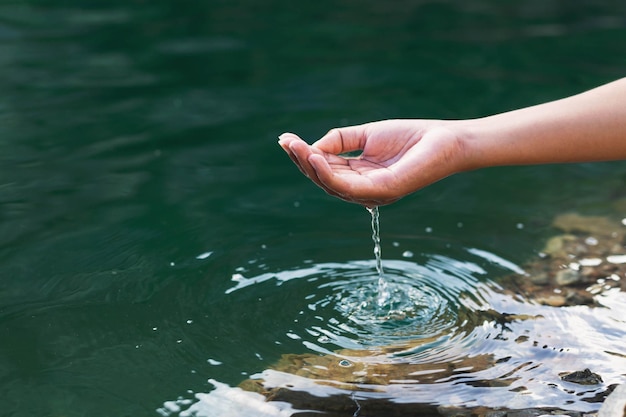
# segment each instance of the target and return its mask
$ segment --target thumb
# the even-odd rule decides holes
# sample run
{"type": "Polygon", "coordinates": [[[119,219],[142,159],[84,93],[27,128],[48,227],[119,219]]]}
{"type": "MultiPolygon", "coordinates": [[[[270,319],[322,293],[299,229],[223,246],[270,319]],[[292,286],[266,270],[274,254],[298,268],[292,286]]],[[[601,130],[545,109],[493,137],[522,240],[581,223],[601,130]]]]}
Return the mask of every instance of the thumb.
{"type": "Polygon", "coordinates": [[[362,150],[365,144],[364,125],[357,125],[359,126],[354,126],[332,129],[312,145],[313,146],[325,152],[337,155],[342,153],[359,150],[362,150]]]}

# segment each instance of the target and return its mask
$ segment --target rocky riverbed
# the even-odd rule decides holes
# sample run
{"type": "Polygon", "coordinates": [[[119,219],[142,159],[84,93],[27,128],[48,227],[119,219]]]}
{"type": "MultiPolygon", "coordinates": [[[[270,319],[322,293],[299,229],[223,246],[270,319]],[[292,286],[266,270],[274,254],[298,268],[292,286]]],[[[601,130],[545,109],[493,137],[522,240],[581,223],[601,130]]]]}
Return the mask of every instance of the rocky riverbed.
{"type": "MultiPolygon", "coordinates": [[[[289,402],[296,410],[316,410],[316,412],[300,412],[298,416],[317,415],[320,410],[327,416],[440,416],[531,417],[547,415],[565,415],[574,417],[593,416],[598,414],[551,408],[496,409],[485,407],[450,407],[425,404],[407,404],[371,397],[360,399],[344,392],[356,392],[364,386],[377,387],[414,377],[428,383],[457,375],[465,369],[479,370],[491,367],[497,359],[488,354],[462,358],[443,368],[440,363],[423,364],[399,361],[380,362],[380,357],[394,352],[398,347],[382,347],[376,351],[344,349],[327,355],[313,353],[284,355],[264,377],[246,380],[240,385],[244,390],[261,394],[270,402],[289,402]],[[306,390],[267,381],[282,372],[314,383],[338,388],[338,395],[327,395],[321,398],[306,390]],[[377,360],[370,360],[375,355],[377,360]]],[[[524,273],[503,277],[500,283],[505,293],[514,297],[523,297],[525,301],[553,307],[588,306],[592,308],[601,307],[600,295],[608,291],[626,291],[626,225],[621,219],[566,213],[555,218],[553,224],[556,233],[548,239],[536,257],[523,266],[524,273]]],[[[564,381],[582,386],[602,384],[602,376],[589,369],[574,369],[559,376],[564,381]]],[[[487,311],[472,319],[460,317],[465,326],[475,326],[481,321],[505,324],[510,321],[533,320],[533,316],[509,316],[487,311]]],[[[602,417],[626,417],[619,405],[599,412],[602,417]]],[[[486,387],[508,386],[512,380],[502,377],[483,382],[486,387]]],[[[614,383],[597,395],[594,402],[603,402],[618,387],[614,383]]],[[[626,395],[624,387],[620,387],[619,392],[611,396],[611,402],[620,404],[626,395]]],[[[432,341],[425,339],[414,342],[414,346],[403,345],[403,349],[411,349],[420,344],[427,344],[432,341]]]]}
{"type": "Polygon", "coordinates": [[[554,218],[553,227],[560,232],[548,239],[544,247],[536,258],[524,265],[525,275],[512,275],[503,279],[503,286],[509,291],[523,296],[528,299],[538,303],[557,307],[579,305],[598,305],[597,294],[617,287],[626,292],[626,248],[625,244],[626,228],[622,221],[598,216],[584,216],[574,213],[567,213],[554,218]]]}

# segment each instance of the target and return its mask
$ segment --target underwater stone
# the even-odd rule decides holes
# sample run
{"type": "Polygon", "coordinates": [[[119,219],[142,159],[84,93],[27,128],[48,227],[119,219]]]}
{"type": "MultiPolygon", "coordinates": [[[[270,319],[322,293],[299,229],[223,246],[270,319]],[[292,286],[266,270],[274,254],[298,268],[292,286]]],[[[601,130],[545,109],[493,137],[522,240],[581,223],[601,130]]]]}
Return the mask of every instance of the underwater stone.
{"type": "Polygon", "coordinates": [[[530,279],[533,284],[538,285],[547,285],[551,282],[550,281],[549,275],[545,272],[541,272],[536,274],[531,275],[530,279]]]}
{"type": "Polygon", "coordinates": [[[576,236],[567,234],[569,235],[558,235],[551,238],[547,241],[542,251],[544,253],[551,256],[556,257],[566,257],[567,255],[565,250],[566,246],[572,242],[576,242],[576,236]]]}
{"type": "Polygon", "coordinates": [[[578,283],[580,281],[581,275],[578,271],[575,271],[571,269],[566,269],[557,272],[555,278],[557,284],[561,286],[566,286],[578,283]]]}
{"type": "Polygon", "coordinates": [[[560,378],[564,381],[570,382],[583,385],[594,385],[602,383],[603,381],[600,375],[592,372],[587,368],[581,371],[577,371],[569,373],[562,374],[560,378]]]}
{"type": "Polygon", "coordinates": [[[565,305],[566,305],[566,299],[564,296],[560,295],[550,295],[552,296],[544,297],[539,297],[535,300],[541,304],[550,306],[555,307],[561,307],[565,305]]]}
{"type": "Polygon", "coordinates": [[[565,303],[568,305],[593,305],[594,303],[593,295],[587,291],[569,291],[565,298],[565,303]]]}
{"type": "Polygon", "coordinates": [[[609,235],[616,230],[615,224],[608,217],[598,216],[584,216],[577,213],[566,213],[556,217],[553,222],[553,226],[566,232],[571,233],[575,232],[582,233],[596,234],[604,236],[609,235]]]}

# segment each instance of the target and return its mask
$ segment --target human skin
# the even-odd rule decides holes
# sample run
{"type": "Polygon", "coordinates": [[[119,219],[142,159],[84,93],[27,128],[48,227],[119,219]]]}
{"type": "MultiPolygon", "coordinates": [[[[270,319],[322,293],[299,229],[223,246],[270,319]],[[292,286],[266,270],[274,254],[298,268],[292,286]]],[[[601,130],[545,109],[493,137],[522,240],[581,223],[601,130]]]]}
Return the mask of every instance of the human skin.
{"type": "Polygon", "coordinates": [[[370,207],[390,204],[405,196],[452,174],[493,166],[606,161],[611,160],[626,159],[626,77],[567,98],[477,119],[456,120],[395,119],[333,129],[310,146],[294,133],[284,133],[279,138],[279,143],[302,172],[329,194],[347,201],[370,207]],[[358,157],[345,157],[340,155],[351,151],[363,151],[358,157]]]}

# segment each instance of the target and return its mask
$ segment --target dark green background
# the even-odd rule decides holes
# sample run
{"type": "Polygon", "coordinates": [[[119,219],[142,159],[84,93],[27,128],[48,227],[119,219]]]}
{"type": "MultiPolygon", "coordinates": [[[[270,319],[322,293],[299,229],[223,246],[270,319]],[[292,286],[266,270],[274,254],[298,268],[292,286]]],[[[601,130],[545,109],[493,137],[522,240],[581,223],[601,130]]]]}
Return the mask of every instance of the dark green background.
{"type": "MultiPolygon", "coordinates": [[[[163,402],[183,394],[209,390],[208,377],[232,384],[270,365],[282,353],[303,349],[299,343],[276,345],[273,341],[288,330],[280,320],[281,309],[299,310],[298,305],[257,305],[255,295],[231,300],[224,294],[238,268],[254,273],[297,267],[307,260],[319,262],[371,258],[369,216],[363,209],[326,196],[300,174],[276,144],[278,134],[291,130],[312,141],[330,128],[391,117],[464,118],[477,117],[560,98],[623,76],[626,71],[626,4],[622,1],[340,1],[288,2],[284,1],[116,0],[3,1],[0,7],[0,392],[0,416],[151,416],[163,402]],[[206,358],[220,358],[223,366],[209,366],[206,358]],[[202,261],[195,257],[210,250],[212,254],[202,261]]],[[[519,264],[538,251],[554,214],[573,209],[594,213],[609,212],[609,198],[623,194],[624,162],[489,169],[448,178],[381,211],[383,255],[395,259],[403,252],[389,244],[402,239],[414,252],[442,250],[441,241],[490,251],[519,264]]]]}

